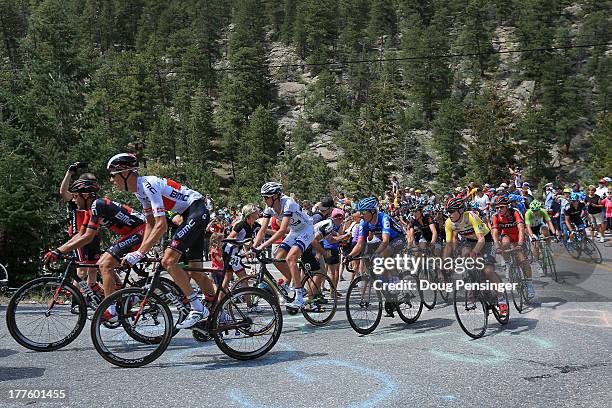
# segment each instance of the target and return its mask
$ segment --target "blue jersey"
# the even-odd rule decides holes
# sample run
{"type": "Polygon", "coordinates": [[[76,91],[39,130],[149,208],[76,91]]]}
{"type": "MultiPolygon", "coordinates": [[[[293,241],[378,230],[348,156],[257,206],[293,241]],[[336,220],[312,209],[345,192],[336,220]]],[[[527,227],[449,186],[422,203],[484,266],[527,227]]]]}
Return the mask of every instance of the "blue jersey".
{"type": "Polygon", "coordinates": [[[382,212],[378,212],[377,223],[373,225],[362,220],[360,224],[360,228],[359,237],[367,238],[370,231],[381,240],[383,234],[388,234],[391,240],[404,236],[404,231],[400,224],[387,214],[382,212]]]}

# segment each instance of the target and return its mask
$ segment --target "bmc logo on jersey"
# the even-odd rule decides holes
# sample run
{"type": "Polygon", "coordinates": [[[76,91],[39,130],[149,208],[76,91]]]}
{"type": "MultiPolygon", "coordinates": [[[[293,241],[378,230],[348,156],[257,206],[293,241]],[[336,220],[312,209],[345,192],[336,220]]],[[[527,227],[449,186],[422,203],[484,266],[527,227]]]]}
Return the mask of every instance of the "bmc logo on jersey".
{"type": "Polygon", "coordinates": [[[193,219],[190,219],[188,223],[182,229],[177,232],[177,237],[179,238],[183,238],[195,225],[195,223],[193,219]]]}
{"type": "Polygon", "coordinates": [[[176,200],[187,201],[189,197],[186,195],[176,190],[173,190],[170,195],[170,197],[176,200]]]}
{"type": "Polygon", "coordinates": [[[145,187],[153,194],[155,194],[157,193],[156,189],[152,186],[150,182],[145,179],[144,182],[145,187]]]}
{"type": "Polygon", "coordinates": [[[126,225],[128,226],[132,226],[134,224],[134,220],[129,216],[121,212],[119,212],[115,214],[115,218],[122,222],[126,225]]]}

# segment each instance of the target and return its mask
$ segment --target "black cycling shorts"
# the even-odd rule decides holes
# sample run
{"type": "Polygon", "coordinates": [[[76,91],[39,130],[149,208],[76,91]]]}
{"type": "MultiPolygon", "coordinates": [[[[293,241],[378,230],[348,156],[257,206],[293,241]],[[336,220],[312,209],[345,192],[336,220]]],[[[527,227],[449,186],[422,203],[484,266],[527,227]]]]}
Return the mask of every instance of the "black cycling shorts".
{"type": "Polygon", "coordinates": [[[205,230],[210,220],[209,213],[203,200],[198,200],[193,203],[181,214],[183,217],[183,223],[177,227],[176,231],[168,247],[169,248],[183,254],[186,261],[202,261],[204,248],[204,238],[205,230]]]}
{"type": "Polygon", "coordinates": [[[79,248],[74,251],[79,262],[95,265],[100,257],[102,252],[101,249],[101,244],[100,240],[99,235],[96,235],[91,243],[79,248]]]}
{"type": "Polygon", "coordinates": [[[132,232],[125,235],[121,236],[119,240],[115,242],[112,246],[108,248],[105,252],[109,253],[117,262],[121,262],[121,260],[127,253],[135,251],[139,248],[142,243],[143,239],[144,229],[144,225],[140,228],[139,228],[132,232]]]}
{"type": "MultiPolygon", "coordinates": [[[[496,254],[494,244],[493,238],[491,233],[488,233],[485,237],[485,245],[481,251],[478,255],[482,256],[484,260],[486,265],[493,265],[496,263],[495,254],[496,254]]],[[[478,240],[466,239],[465,246],[473,250],[478,242],[478,240]]]]}
{"type": "Polygon", "coordinates": [[[340,263],[340,252],[338,248],[332,248],[327,250],[331,253],[331,256],[327,258],[324,258],[326,265],[335,265],[340,263]]]}
{"type": "Polygon", "coordinates": [[[305,269],[313,272],[321,269],[320,262],[316,259],[315,254],[313,248],[309,245],[305,250],[301,256],[302,261],[305,269]]]}

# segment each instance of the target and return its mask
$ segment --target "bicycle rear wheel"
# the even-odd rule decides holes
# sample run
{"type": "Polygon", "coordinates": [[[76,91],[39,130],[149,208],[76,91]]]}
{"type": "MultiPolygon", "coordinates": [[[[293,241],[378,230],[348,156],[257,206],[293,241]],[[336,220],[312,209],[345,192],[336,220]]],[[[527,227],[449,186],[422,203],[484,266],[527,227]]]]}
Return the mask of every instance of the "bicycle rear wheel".
{"type": "Polygon", "coordinates": [[[585,239],[583,245],[583,249],[582,253],[590,258],[593,262],[598,263],[602,263],[603,259],[600,251],[596,244],[590,239],[585,239]]]}
{"type": "Polygon", "coordinates": [[[440,290],[439,288],[439,293],[441,298],[445,303],[449,304],[451,299],[451,291],[447,291],[446,289],[447,285],[451,282],[450,275],[448,275],[445,271],[441,270],[437,270],[436,272],[438,275],[438,282],[440,282],[441,286],[440,290]]]}
{"type": "Polygon", "coordinates": [[[514,305],[517,311],[520,313],[525,309],[527,298],[526,277],[523,272],[520,268],[513,264],[510,270],[510,278],[511,282],[516,284],[516,291],[514,288],[511,292],[514,305]]]}
{"type": "Polygon", "coordinates": [[[104,299],[94,314],[91,325],[92,342],[100,355],[107,361],[117,366],[130,368],[143,366],[155,360],[164,352],[171,340],[174,326],[171,312],[164,300],[154,293],[150,293],[146,298],[147,290],[139,288],[127,288],[116,292],[104,299]],[[104,327],[103,312],[114,304],[121,327],[110,330],[104,327]]]}
{"type": "Polygon", "coordinates": [[[563,240],[563,244],[569,255],[576,259],[579,259],[581,254],[581,244],[575,240],[570,240],[569,243],[567,237],[563,237],[562,240],[563,240]]]}
{"type": "Polygon", "coordinates": [[[424,302],[423,301],[423,292],[419,290],[418,281],[415,276],[411,274],[408,274],[400,278],[406,283],[406,288],[399,293],[397,297],[397,306],[396,310],[400,318],[406,323],[413,323],[417,321],[420,316],[423,309],[424,302]],[[412,287],[415,289],[409,289],[410,282],[412,282],[412,287]]]}
{"type": "Polygon", "coordinates": [[[475,339],[480,338],[485,334],[488,323],[488,309],[480,294],[477,290],[466,289],[464,286],[460,288],[456,288],[453,294],[454,312],[461,329],[470,337],[475,339]]]}
{"type": "Polygon", "coordinates": [[[283,321],[281,308],[275,298],[265,290],[252,287],[244,287],[232,292],[224,298],[215,310],[211,318],[211,332],[215,342],[221,351],[230,357],[240,360],[251,360],[262,356],[272,349],[281,336],[283,321]],[[246,297],[252,298],[257,306],[257,310],[249,313],[247,303],[239,300],[246,297]]]}
{"type": "Polygon", "coordinates": [[[334,316],[337,309],[337,304],[336,289],[331,279],[326,274],[320,273],[311,273],[309,276],[307,273],[302,281],[302,287],[306,292],[304,299],[305,305],[301,310],[303,315],[307,321],[316,326],[323,326],[330,322],[334,316]],[[323,292],[323,288],[327,286],[329,288],[329,292],[323,292]]]}
{"type": "Polygon", "coordinates": [[[87,307],[84,299],[79,290],[70,283],[61,286],[61,279],[52,277],[42,277],[31,281],[25,284],[18,289],[9,302],[6,315],[8,330],[17,343],[29,349],[36,351],[54,351],[66,346],[76,339],[85,326],[87,317],[87,307]],[[72,307],[73,299],[76,307],[72,307]],[[50,308],[52,301],[54,306],[50,308]]]}
{"type": "Polygon", "coordinates": [[[362,275],[355,278],[349,286],[346,297],[345,303],[347,318],[351,326],[357,333],[364,334],[368,334],[375,330],[382,318],[383,304],[382,296],[381,292],[373,288],[375,278],[368,275],[362,275]]]}
{"type": "MultiPolygon", "coordinates": [[[[434,308],[436,304],[437,294],[436,290],[427,289],[427,290],[422,291],[422,300],[425,307],[430,310],[434,308]]],[[[432,283],[437,283],[437,277],[435,271],[430,269],[421,270],[418,275],[419,279],[416,279],[417,285],[423,280],[432,283]]],[[[419,288],[419,286],[416,287],[419,288]]]]}

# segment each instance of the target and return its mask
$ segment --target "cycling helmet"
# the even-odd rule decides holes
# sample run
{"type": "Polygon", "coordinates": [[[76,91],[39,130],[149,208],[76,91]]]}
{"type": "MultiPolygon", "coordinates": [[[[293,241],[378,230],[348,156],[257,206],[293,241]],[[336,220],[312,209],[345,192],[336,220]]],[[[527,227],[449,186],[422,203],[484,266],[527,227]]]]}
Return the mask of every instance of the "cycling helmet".
{"type": "Polygon", "coordinates": [[[139,166],[137,157],[130,153],[121,153],[112,157],[108,162],[107,167],[107,171],[113,173],[122,171],[127,170],[136,170],[139,166]]]}
{"type": "Polygon", "coordinates": [[[474,201],[470,201],[468,204],[468,209],[473,210],[479,210],[479,204],[474,201]]]}
{"type": "Polygon", "coordinates": [[[499,195],[501,196],[497,196],[494,203],[495,206],[500,206],[504,205],[507,206],[511,203],[510,202],[509,198],[503,195],[499,195]]]}
{"type": "Polygon", "coordinates": [[[523,199],[520,195],[514,194],[510,194],[509,197],[508,196],[510,202],[514,201],[521,202],[523,201],[523,199]]]}
{"type": "Polygon", "coordinates": [[[541,208],[541,203],[537,200],[533,200],[530,204],[529,208],[533,211],[539,211],[541,208]]]}
{"type": "Polygon", "coordinates": [[[356,209],[357,211],[361,211],[376,210],[378,207],[378,202],[376,198],[377,197],[369,197],[361,200],[357,203],[357,207],[356,209]]]}
{"type": "Polygon", "coordinates": [[[446,201],[445,205],[445,209],[448,210],[460,210],[465,208],[465,201],[463,198],[455,197],[451,197],[446,201]]]}
{"type": "Polygon", "coordinates": [[[279,194],[282,193],[283,189],[282,185],[280,183],[276,182],[267,182],[261,187],[260,194],[263,196],[271,196],[275,194],[279,194]]]}
{"type": "Polygon", "coordinates": [[[100,187],[96,180],[84,179],[78,179],[72,183],[68,190],[69,192],[74,193],[95,193],[99,191],[100,187]]]}
{"type": "Polygon", "coordinates": [[[572,193],[571,192],[570,199],[572,201],[580,201],[581,197],[579,193],[574,193],[576,192],[572,193]]]}
{"type": "Polygon", "coordinates": [[[247,205],[243,206],[241,212],[244,219],[245,219],[254,213],[258,213],[259,211],[257,207],[253,204],[245,204],[247,205]]]}

